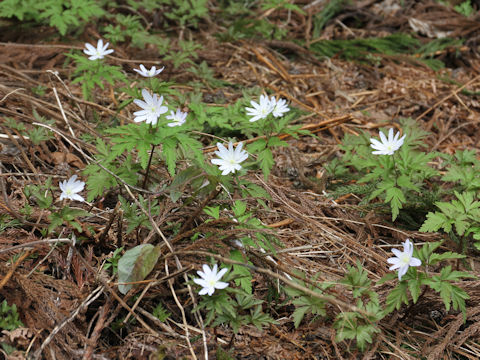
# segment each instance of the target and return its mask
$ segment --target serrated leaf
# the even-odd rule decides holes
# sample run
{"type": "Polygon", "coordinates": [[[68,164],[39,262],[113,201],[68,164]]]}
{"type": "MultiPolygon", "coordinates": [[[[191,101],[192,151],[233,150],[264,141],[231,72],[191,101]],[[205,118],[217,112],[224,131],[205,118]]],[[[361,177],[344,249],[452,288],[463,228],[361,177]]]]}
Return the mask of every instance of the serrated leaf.
{"type": "Polygon", "coordinates": [[[292,315],[292,316],[294,320],[294,324],[295,328],[299,328],[298,327],[305,316],[308,310],[309,312],[309,307],[307,306],[303,306],[301,307],[297,307],[294,311],[292,315]]]}
{"type": "Polygon", "coordinates": [[[407,286],[407,281],[403,281],[398,283],[396,287],[387,295],[386,304],[386,311],[389,313],[396,309],[399,310],[403,304],[408,305],[407,286]]]}
{"type": "Polygon", "coordinates": [[[385,201],[390,202],[392,213],[392,220],[394,221],[398,215],[403,203],[406,201],[405,197],[403,193],[399,188],[394,187],[388,189],[387,188],[385,201]]]}
{"type": "Polygon", "coordinates": [[[288,143],[282,140],[276,136],[274,136],[269,139],[267,144],[269,148],[270,147],[284,147],[288,146],[288,143]]]}
{"type": "MultiPolygon", "coordinates": [[[[124,255],[118,260],[118,282],[120,283],[137,282],[145,279],[148,274],[152,271],[157,262],[161,252],[160,247],[149,244],[142,244],[126,251],[124,255]]],[[[118,284],[119,291],[123,294],[126,294],[133,286],[133,284],[124,284],[126,285],[118,284]]]]}
{"type": "Polygon", "coordinates": [[[267,142],[265,139],[259,139],[254,142],[250,144],[247,145],[247,148],[248,152],[252,153],[256,153],[260,151],[261,150],[265,149],[267,142]]]}
{"type": "Polygon", "coordinates": [[[258,154],[258,159],[260,163],[260,168],[261,168],[264,175],[264,178],[267,179],[274,164],[273,155],[270,149],[267,148],[263,150],[258,154]]]}
{"type": "MultiPolygon", "coordinates": [[[[239,286],[249,294],[252,294],[252,282],[253,278],[251,273],[247,267],[240,265],[234,264],[232,270],[232,274],[236,276],[234,280],[237,286],[239,286]]],[[[232,250],[230,253],[230,259],[244,263],[245,259],[243,253],[239,250],[232,250]]]]}
{"type": "Polygon", "coordinates": [[[408,287],[412,296],[412,299],[413,303],[416,303],[418,299],[421,292],[421,287],[422,283],[421,279],[412,279],[408,281],[408,287]]]}
{"type": "Polygon", "coordinates": [[[447,216],[440,212],[430,212],[427,214],[427,218],[418,231],[423,232],[435,232],[442,228],[447,232],[451,231],[453,221],[447,218],[447,216]]]}
{"type": "Polygon", "coordinates": [[[176,139],[172,138],[164,139],[162,153],[164,157],[165,161],[167,165],[167,168],[171,176],[174,176],[175,172],[177,156],[176,147],[177,143],[176,139]]]}

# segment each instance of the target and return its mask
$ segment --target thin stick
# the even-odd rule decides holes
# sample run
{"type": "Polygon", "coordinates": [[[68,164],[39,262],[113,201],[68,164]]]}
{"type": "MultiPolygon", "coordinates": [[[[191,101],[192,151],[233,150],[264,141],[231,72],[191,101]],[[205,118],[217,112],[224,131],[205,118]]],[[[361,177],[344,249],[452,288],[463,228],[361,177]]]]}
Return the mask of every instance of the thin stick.
{"type": "Polygon", "coordinates": [[[44,239],[26,243],[13,246],[6,249],[1,249],[0,252],[1,253],[13,251],[19,249],[30,247],[40,244],[53,243],[63,242],[72,243],[71,239],[64,238],[60,238],[58,239],[44,239]]]}
{"type": "Polygon", "coordinates": [[[31,250],[28,250],[17,259],[11,268],[8,272],[0,282],[0,290],[2,289],[12,276],[17,268],[23,260],[24,260],[31,254],[31,250]]]}

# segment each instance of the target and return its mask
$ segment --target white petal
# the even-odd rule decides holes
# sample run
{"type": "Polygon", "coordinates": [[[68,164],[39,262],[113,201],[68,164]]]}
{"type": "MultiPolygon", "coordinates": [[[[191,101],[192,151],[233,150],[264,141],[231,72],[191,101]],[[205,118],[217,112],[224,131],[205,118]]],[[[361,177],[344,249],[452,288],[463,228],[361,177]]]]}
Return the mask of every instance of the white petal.
{"type": "Polygon", "coordinates": [[[199,295],[204,295],[208,293],[209,291],[210,290],[206,287],[202,288],[199,292],[199,295]]]}
{"type": "Polygon", "coordinates": [[[396,257],[400,258],[402,256],[403,252],[399,251],[401,250],[395,249],[390,250],[393,252],[396,257]]]}
{"type": "Polygon", "coordinates": [[[218,282],[215,284],[215,288],[218,289],[223,289],[229,286],[229,283],[223,282],[218,282]]]}
{"type": "Polygon", "coordinates": [[[388,141],[386,137],[382,131],[379,132],[379,133],[382,144],[386,144],[388,141]]]}
{"type": "Polygon", "coordinates": [[[420,259],[415,258],[411,258],[410,262],[409,263],[410,266],[420,266],[422,263],[420,259]]]}
{"type": "Polygon", "coordinates": [[[389,129],[388,138],[388,142],[391,142],[389,143],[393,142],[393,128],[391,128],[389,129]]]}
{"type": "Polygon", "coordinates": [[[71,194],[71,199],[74,200],[75,200],[79,201],[84,202],[84,198],[81,196],[77,194],[73,194],[72,196],[71,194]]]}
{"type": "Polygon", "coordinates": [[[223,276],[228,270],[228,268],[224,268],[222,269],[217,273],[216,278],[218,280],[220,280],[223,276]]]}
{"type": "Polygon", "coordinates": [[[153,103],[153,98],[151,94],[150,94],[148,90],[144,89],[142,91],[142,95],[145,101],[148,105],[152,105],[154,102],[153,103]]]}

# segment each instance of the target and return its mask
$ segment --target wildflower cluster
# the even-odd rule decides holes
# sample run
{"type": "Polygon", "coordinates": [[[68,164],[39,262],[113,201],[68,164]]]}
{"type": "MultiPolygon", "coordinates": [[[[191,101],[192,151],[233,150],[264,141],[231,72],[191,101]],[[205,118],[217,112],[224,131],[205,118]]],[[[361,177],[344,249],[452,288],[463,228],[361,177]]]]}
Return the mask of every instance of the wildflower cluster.
{"type": "Polygon", "coordinates": [[[234,149],[232,141],[228,143],[228,149],[220,143],[217,143],[218,150],[214,153],[220,158],[211,160],[212,163],[219,166],[219,168],[222,172],[222,175],[226,175],[230,173],[234,173],[242,168],[240,164],[242,162],[248,158],[248,155],[246,151],[242,150],[243,143],[239,143],[235,149],[234,149]]]}
{"type": "Polygon", "coordinates": [[[282,99],[277,99],[273,96],[269,97],[265,95],[261,95],[260,98],[259,103],[255,103],[252,99],[251,104],[253,107],[247,107],[246,109],[247,115],[253,117],[248,121],[255,122],[261,119],[265,119],[270,114],[277,118],[282,116],[290,110],[287,105],[286,100],[282,99]]]}

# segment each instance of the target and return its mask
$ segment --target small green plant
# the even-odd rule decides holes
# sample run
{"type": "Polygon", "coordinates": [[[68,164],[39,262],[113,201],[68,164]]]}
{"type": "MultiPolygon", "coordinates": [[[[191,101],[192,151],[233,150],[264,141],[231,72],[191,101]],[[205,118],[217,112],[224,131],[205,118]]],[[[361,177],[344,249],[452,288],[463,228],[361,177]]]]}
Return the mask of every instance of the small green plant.
{"type": "Polygon", "coordinates": [[[475,241],[474,246],[480,251],[480,202],[474,192],[461,192],[453,191],[456,199],[449,202],[436,202],[435,205],[441,210],[427,213],[427,218],[420,229],[423,232],[434,232],[442,229],[447,233],[451,233],[454,229],[456,234],[462,239],[463,247],[465,247],[465,238],[472,234],[475,241]]]}
{"type": "Polygon", "coordinates": [[[357,181],[358,184],[365,184],[363,189],[367,190],[365,201],[371,201],[378,197],[390,206],[393,221],[397,218],[401,210],[406,204],[410,207],[424,206],[418,197],[425,193],[425,182],[438,174],[428,163],[437,155],[433,153],[427,153],[417,150],[421,145],[421,141],[427,134],[416,127],[409,118],[403,121],[405,134],[401,139],[398,132],[395,141],[392,129],[390,129],[388,140],[381,131],[382,142],[372,138],[366,132],[356,138],[347,134],[341,147],[345,152],[343,159],[345,165],[354,167],[360,176],[357,181]],[[383,149],[372,152],[372,147],[383,149]],[[394,148],[389,151],[390,141],[394,148]]]}
{"type": "MultiPolygon", "coordinates": [[[[230,326],[236,335],[242,326],[254,325],[261,331],[264,325],[273,324],[277,323],[271,316],[263,312],[262,305],[265,301],[254,298],[254,295],[245,293],[243,290],[239,289],[226,288],[226,289],[217,291],[211,296],[203,296],[199,302],[198,306],[193,311],[198,311],[205,309],[206,312],[205,323],[214,327],[222,324],[230,326]]],[[[230,276],[224,280],[234,280],[230,276]]]]}
{"type": "Polygon", "coordinates": [[[106,270],[111,268],[111,271],[113,275],[117,274],[118,272],[118,262],[121,257],[121,252],[123,251],[123,247],[122,247],[115,249],[115,250],[112,255],[112,256],[107,259],[105,264],[103,268],[106,270]]]}
{"type": "Polygon", "coordinates": [[[20,321],[18,311],[17,313],[17,308],[15,304],[13,304],[10,307],[5,299],[0,304],[0,329],[8,330],[11,331],[24,326],[22,322],[20,321]]]}
{"type": "MultiPolygon", "coordinates": [[[[307,313],[315,316],[312,321],[319,316],[326,316],[326,301],[306,294],[300,290],[290,287],[285,287],[285,293],[293,299],[291,304],[295,305],[295,309],[292,315],[294,321],[294,325],[297,329],[307,313]]],[[[300,285],[309,289],[321,295],[325,293],[323,292],[332,286],[334,284],[320,283],[316,286],[311,283],[307,283],[304,281],[296,279],[295,281],[300,285]]],[[[318,274],[312,278],[313,283],[317,283],[318,274]]]]}
{"type": "Polygon", "coordinates": [[[57,29],[61,35],[65,35],[68,30],[81,27],[94,18],[101,16],[105,13],[96,1],[92,0],[47,0],[43,1],[27,0],[5,0],[0,3],[0,17],[10,18],[14,17],[21,21],[26,22],[32,21],[38,24],[47,24],[57,29]]]}
{"type": "Polygon", "coordinates": [[[472,5],[470,0],[465,0],[459,4],[454,6],[454,10],[463,15],[466,17],[468,17],[472,15],[475,11],[475,10],[472,5]]]}
{"type": "Polygon", "coordinates": [[[104,57],[91,60],[83,55],[76,53],[71,53],[66,55],[75,62],[76,67],[73,76],[75,77],[71,84],[80,83],[82,87],[82,93],[85,99],[92,99],[92,93],[96,86],[97,86],[104,90],[104,83],[105,81],[112,86],[127,82],[126,76],[125,76],[120,67],[110,65],[100,59],[104,57]]]}
{"type": "MultiPolygon", "coordinates": [[[[448,312],[452,306],[454,310],[461,311],[466,319],[466,309],[465,300],[469,298],[468,294],[454,283],[463,279],[475,277],[467,272],[457,271],[453,271],[451,266],[449,265],[442,268],[439,275],[433,275],[427,270],[432,266],[442,261],[454,259],[461,259],[466,256],[451,252],[445,252],[440,254],[434,252],[443,242],[433,242],[425,244],[419,251],[414,250],[413,255],[419,260],[426,271],[418,271],[416,267],[407,267],[405,274],[398,283],[396,287],[388,294],[386,302],[386,313],[389,313],[396,309],[399,310],[403,304],[408,305],[410,301],[408,294],[410,292],[412,304],[417,303],[421,296],[424,295],[428,288],[438,292],[444,303],[448,312]]],[[[378,284],[395,278],[396,274],[388,274],[381,279],[378,284]]]]}
{"type": "Polygon", "coordinates": [[[160,301],[157,306],[153,309],[152,315],[154,316],[162,322],[165,322],[171,315],[171,313],[166,310],[160,301]]]}
{"type": "Polygon", "coordinates": [[[337,330],[336,341],[339,342],[348,339],[352,339],[356,340],[356,346],[362,351],[366,350],[368,344],[372,343],[374,335],[380,332],[378,325],[379,321],[385,316],[382,307],[380,306],[378,294],[372,290],[371,282],[368,278],[367,272],[363,268],[359,262],[357,262],[357,267],[347,266],[347,273],[341,283],[351,292],[353,299],[356,299],[356,307],[361,311],[343,311],[338,314],[333,327],[337,330]]]}

